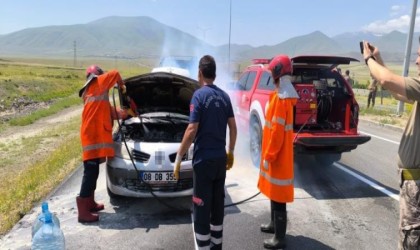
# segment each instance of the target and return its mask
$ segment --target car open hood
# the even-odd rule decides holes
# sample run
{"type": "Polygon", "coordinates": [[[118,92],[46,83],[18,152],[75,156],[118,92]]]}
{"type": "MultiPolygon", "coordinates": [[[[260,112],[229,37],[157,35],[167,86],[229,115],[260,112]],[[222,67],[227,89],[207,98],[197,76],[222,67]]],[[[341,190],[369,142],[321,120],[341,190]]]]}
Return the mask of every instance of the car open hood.
{"type": "Polygon", "coordinates": [[[335,66],[337,65],[350,64],[350,62],[354,61],[358,62],[359,60],[349,57],[329,56],[296,56],[298,57],[294,57],[290,60],[292,60],[293,64],[325,64],[335,66]]]}
{"type": "MultiPolygon", "coordinates": [[[[193,79],[172,73],[160,72],[154,72],[128,78],[124,80],[128,95],[136,104],[138,113],[141,114],[152,112],[174,112],[189,115],[189,106],[193,93],[200,87],[198,81],[193,79]]],[[[123,99],[122,105],[127,105],[123,99]]]]}
{"type": "Polygon", "coordinates": [[[191,76],[188,70],[177,67],[167,66],[169,67],[161,67],[153,68],[151,72],[165,72],[172,73],[188,77],[192,77],[191,76]]]}

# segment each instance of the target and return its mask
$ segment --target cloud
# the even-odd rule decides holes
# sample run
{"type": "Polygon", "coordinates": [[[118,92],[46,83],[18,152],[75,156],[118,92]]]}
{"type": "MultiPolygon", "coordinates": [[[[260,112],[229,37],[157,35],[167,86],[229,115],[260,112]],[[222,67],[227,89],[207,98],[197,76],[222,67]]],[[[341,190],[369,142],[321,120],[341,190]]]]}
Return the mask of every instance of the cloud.
{"type": "Polygon", "coordinates": [[[408,15],[404,15],[397,18],[388,20],[386,21],[381,20],[373,22],[363,27],[362,26],[362,30],[367,32],[372,33],[379,35],[386,34],[392,31],[394,31],[407,32],[409,27],[410,20],[410,16],[408,15]]]}
{"type": "Polygon", "coordinates": [[[390,16],[392,16],[392,17],[401,15],[401,14],[406,12],[406,6],[400,5],[393,5],[391,8],[390,16]]]}
{"type": "MultiPolygon", "coordinates": [[[[395,5],[391,7],[390,12],[391,19],[387,20],[378,20],[371,23],[362,27],[362,31],[372,33],[376,35],[381,35],[389,33],[393,31],[399,31],[404,33],[408,33],[410,22],[411,16],[412,15],[408,14],[407,7],[402,5],[395,5]]],[[[416,20],[420,15],[420,7],[416,11],[416,20]]],[[[415,31],[420,31],[420,27],[415,27],[415,31]]]]}

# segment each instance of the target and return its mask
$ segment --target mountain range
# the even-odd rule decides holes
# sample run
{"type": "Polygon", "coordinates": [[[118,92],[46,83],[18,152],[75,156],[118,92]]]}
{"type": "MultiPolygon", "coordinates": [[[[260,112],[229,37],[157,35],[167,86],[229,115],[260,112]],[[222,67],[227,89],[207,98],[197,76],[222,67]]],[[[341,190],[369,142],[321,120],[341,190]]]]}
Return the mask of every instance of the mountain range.
{"type": "MultiPolygon", "coordinates": [[[[397,62],[403,62],[406,44],[407,34],[396,31],[380,36],[362,32],[344,33],[330,38],[319,30],[305,35],[293,37],[276,45],[254,47],[249,45],[234,44],[218,46],[213,46],[200,39],[178,29],[161,23],[150,17],[128,17],[112,16],[84,24],[53,26],[26,29],[0,36],[0,56],[34,56],[73,57],[76,51],[78,57],[87,57],[91,56],[106,57],[138,58],[145,57],[159,57],[167,55],[190,56],[198,56],[204,54],[215,54],[236,61],[248,60],[252,58],[268,58],[280,53],[293,56],[305,54],[320,55],[334,55],[351,56],[361,60],[359,41],[367,40],[379,47],[385,60],[397,62]]],[[[411,60],[414,60],[413,56],[417,50],[419,33],[415,33],[413,37],[411,60]]]]}

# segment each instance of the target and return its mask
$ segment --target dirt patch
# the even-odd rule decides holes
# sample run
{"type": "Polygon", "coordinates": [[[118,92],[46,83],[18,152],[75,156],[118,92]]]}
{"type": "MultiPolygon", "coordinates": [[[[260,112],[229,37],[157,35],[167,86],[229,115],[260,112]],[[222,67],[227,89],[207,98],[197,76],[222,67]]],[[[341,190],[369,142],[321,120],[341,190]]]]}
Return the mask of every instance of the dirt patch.
{"type": "Polygon", "coordinates": [[[18,97],[20,98],[15,98],[10,106],[11,107],[7,107],[3,100],[0,100],[0,122],[5,122],[13,118],[15,118],[21,116],[27,115],[37,110],[42,109],[48,108],[53,102],[52,101],[42,102],[36,102],[26,97],[18,97]]]}
{"type": "MultiPolygon", "coordinates": [[[[0,165],[0,180],[18,174],[34,163],[46,158],[50,153],[54,151],[55,147],[60,144],[68,133],[67,131],[62,131],[60,132],[58,128],[62,127],[71,120],[80,117],[82,110],[82,106],[76,106],[64,110],[54,115],[40,119],[34,123],[26,126],[12,126],[0,132],[0,159],[3,159],[0,165]]],[[[71,133],[78,133],[78,131],[74,131],[71,133]]]]}
{"type": "Polygon", "coordinates": [[[6,143],[11,141],[16,140],[22,137],[30,137],[40,133],[51,128],[51,126],[58,126],[67,122],[72,119],[76,118],[76,117],[81,115],[82,110],[83,106],[77,106],[75,107],[68,108],[58,113],[48,117],[43,118],[39,120],[32,124],[24,126],[16,126],[10,127],[1,132],[0,133],[0,143],[6,143]]]}

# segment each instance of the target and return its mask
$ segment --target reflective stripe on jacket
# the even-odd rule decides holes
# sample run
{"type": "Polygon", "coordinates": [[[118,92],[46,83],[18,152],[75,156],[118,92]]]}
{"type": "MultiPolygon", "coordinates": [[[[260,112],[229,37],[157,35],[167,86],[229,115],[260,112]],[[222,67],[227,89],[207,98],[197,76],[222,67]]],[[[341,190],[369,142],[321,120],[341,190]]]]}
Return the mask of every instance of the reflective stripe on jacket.
{"type": "Polygon", "coordinates": [[[109,72],[99,76],[88,85],[83,94],[84,106],[82,115],[81,136],[81,140],[83,151],[83,161],[93,159],[107,157],[113,157],[114,153],[112,135],[112,120],[111,116],[112,112],[112,108],[109,101],[109,91],[117,82],[121,87],[122,83],[122,79],[120,75],[117,71],[109,71],[109,72]]]}
{"type": "Polygon", "coordinates": [[[294,191],[293,180],[294,176],[293,169],[293,106],[297,103],[297,98],[289,98],[283,99],[279,98],[278,93],[274,92],[270,95],[269,105],[267,110],[266,119],[263,131],[262,146],[262,152],[260,168],[260,174],[258,184],[260,191],[270,199],[280,203],[292,202],[294,198],[294,191]],[[264,165],[264,161],[268,161],[268,166],[264,165]]]}

